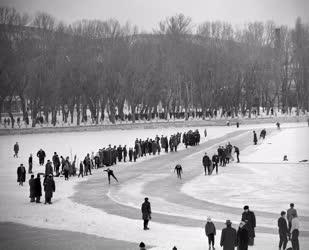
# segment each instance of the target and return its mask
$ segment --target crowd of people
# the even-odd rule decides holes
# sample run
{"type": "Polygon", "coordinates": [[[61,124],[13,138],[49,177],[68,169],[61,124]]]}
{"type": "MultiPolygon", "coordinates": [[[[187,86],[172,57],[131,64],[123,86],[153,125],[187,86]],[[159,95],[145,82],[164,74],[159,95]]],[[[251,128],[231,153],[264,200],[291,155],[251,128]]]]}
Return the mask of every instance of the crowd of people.
{"type": "MultiPolygon", "coordinates": [[[[153,155],[160,154],[162,148],[166,153],[176,151],[182,141],[187,149],[188,146],[197,146],[200,142],[200,135],[198,130],[193,131],[191,130],[183,134],[179,133],[174,134],[169,137],[165,136],[157,136],[153,139],[136,139],[133,147],[122,146],[114,147],[110,145],[106,148],[99,149],[97,153],[87,154],[83,160],[79,162],[79,170],[78,177],[86,175],[91,175],[91,169],[102,167],[108,167],[104,171],[107,173],[108,183],[111,184],[111,178],[118,182],[117,178],[109,167],[120,162],[126,162],[127,158],[131,162],[147,155],[153,155]]],[[[51,200],[56,189],[54,177],[58,177],[62,174],[65,180],[69,180],[69,177],[77,175],[76,163],[77,159],[76,154],[71,162],[69,157],[58,156],[57,151],[53,154],[52,161],[48,160],[45,165],[46,153],[42,148],[35,154],[38,158],[40,166],[45,166],[45,173],[38,173],[36,179],[32,173],[33,159],[32,153],[29,157],[28,162],[29,164],[28,173],[32,175],[29,181],[30,193],[30,202],[41,203],[42,190],[45,192],[45,204],[52,204],[51,200]],[[43,175],[43,188],[42,188],[41,177],[43,175]]],[[[224,250],[234,249],[237,245],[238,250],[247,250],[249,246],[254,244],[256,221],[255,215],[246,204],[242,214],[241,221],[237,230],[233,228],[230,220],[226,220],[226,228],[222,229],[220,244],[224,250]]],[[[298,240],[299,232],[299,223],[297,212],[294,208],[294,204],[290,203],[290,209],[286,212],[282,210],[278,223],[280,243],[279,241],[279,248],[285,250],[289,239],[294,250],[299,250],[299,244],[298,240]]],[[[224,167],[234,160],[232,153],[236,153],[237,162],[240,162],[239,157],[239,148],[229,142],[224,146],[219,146],[216,152],[210,158],[207,153],[203,156],[202,163],[205,175],[211,175],[215,169],[218,175],[218,166],[224,167]]],[[[214,249],[215,244],[216,226],[209,216],[205,228],[205,233],[208,239],[209,249],[214,249]]],[[[147,196],[141,207],[143,222],[143,230],[149,230],[148,224],[151,219],[151,205],[147,196]]],[[[17,180],[21,187],[26,180],[26,169],[22,163],[17,169],[17,180]]],[[[183,170],[181,165],[177,164],[174,169],[179,179],[181,179],[183,170]]],[[[17,141],[14,147],[14,157],[18,157],[19,149],[17,141]]],[[[266,130],[262,129],[260,138],[264,139],[266,135],[266,130]]],[[[254,130],[254,143],[256,144],[257,138],[254,130]]],[[[145,247],[145,243],[141,242],[140,247],[145,247]]],[[[206,128],[204,132],[205,138],[207,135],[206,128]]]]}

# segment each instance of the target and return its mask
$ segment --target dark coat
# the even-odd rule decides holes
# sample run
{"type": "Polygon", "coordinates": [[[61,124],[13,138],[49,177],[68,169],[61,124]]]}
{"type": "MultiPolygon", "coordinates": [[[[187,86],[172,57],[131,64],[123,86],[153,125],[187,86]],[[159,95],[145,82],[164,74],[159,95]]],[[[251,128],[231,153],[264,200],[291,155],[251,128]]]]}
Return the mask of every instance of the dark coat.
{"type": "Polygon", "coordinates": [[[142,207],[141,208],[143,220],[147,220],[151,219],[151,207],[150,202],[146,201],[142,204],[142,207]]]}
{"type": "Polygon", "coordinates": [[[206,167],[207,165],[207,167],[211,166],[211,162],[210,158],[206,155],[204,155],[202,162],[204,167],[206,167]]]}
{"type": "Polygon", "coordinates": [[[44,159],[46,156],[45,151],[41,150],[40,149],[37,153],[37,157],[40,159],[44,159]]]}
{"type": "Polygon", "coordinates": [[[286,236],[287,236],[289,232],[286,219],[282,217],[281,216],[278,220],[279,234],[279,235],[286,236]]]}
{"type": "Polygon", "coordinates": [[[216,230],[215,226],[213,222],[207,222],[205,226],[205,233],[208,237],[209,234],[213,234],[216,235],[216,230]]]}
{"type": "Polygon", "coordinates": [[[55,192],[55,184],[54,180],[50,177],[47,177],[44,181],[44,187],[45,195],[46,197],[50,197],[50,199],[53,195],[53,192],[55,192]]]}
{"type": "Polygon", "coordinates": [[[35,197],[39,197],[42,196],[42,190],[41,181],[39,177],[38,177],[34,179],[34,193],[35,197]]]}
{"type": "Polygon", "coordinates": [[[254,212],[250,211],[247,212],[243,212],[241,221],[247,222],[246,223],[245,227],[247,228],[249,235],[250,238],[254,238],[255,236],[255,232],[254,228],[256,227],[256,220],[254,212]]]}
{"type": "Polygon", "coordinates": [[[17,169],[17,182],[25,182],[26,176],[26,170],[24,166],[19,166],[17,169]]]}
{"type": "Polygon", "coordinates": [[[237,234],[235,229],[231,227],[227,227],[223,229],[222,230],[220,244],[223,248],[223,250],[234,250],[236,245],[237,245],[237,234]]]}
{"type": "Polygon", "coordinates": [[[14,152],[18,152],[19,150],[19,146],[20,145],[16,144],[14,146],[14,152]]]}
{"type": "Polygon", "coordinates": [[[239,228],[237,232],[237,236],[238,250],[248,250],[248,248],[249,238],[247,229],[244,227],[240,228],[239,228]]]}
{"type": "Polygon", "coordinates": [[[29,180],[30,194],[29,198],[35,198],[35,180],[36,179],[32,178],[29,180]]]}
{"type": "Polygon", "coordinates": [[[45,168],[45,176],[48,176],[49,174],[53,174],[53,168],[51,164],[52,163],[47,162],[49,163],[46,163],[45,168]]]}

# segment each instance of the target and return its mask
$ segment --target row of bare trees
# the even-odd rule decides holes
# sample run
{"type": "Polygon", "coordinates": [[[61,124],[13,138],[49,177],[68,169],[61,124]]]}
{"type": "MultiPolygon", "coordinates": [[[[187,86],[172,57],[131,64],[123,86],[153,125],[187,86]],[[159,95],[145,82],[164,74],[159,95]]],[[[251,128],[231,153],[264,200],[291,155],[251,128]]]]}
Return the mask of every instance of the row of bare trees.
{"type": "MultiPolygon", "coordinates": [[[[292,107],[296,107],[298,112],[308,110],[309,82],[309,27],[298,18],[293,29],[283,26],[277,26],[271,21],[266,23],[256,22],[247,24],[241,29],[236,29],[228,23],[220,22],[206,22],[194,28],[191,19],[181,14],[164,19],[151,34],[138,33],[137,28],[128,24],[122,25],[116,20],[101,21],[97,20],[83,20],[67,26],[45,13],[39,13],[32,18],[25,14],[20,14],[13,9],[2,7],[0,11],[0,107],[6,102],[10,103],[17,95],[21,102],[23,118],[27,122],[32,117],[32,126],[35,126],[38,114],[43,112],[46,122],[57,123],[57,112],[61,110],[65,122],[69,119],[73,120],[76,114],[78,126],[86,116],[86,110],[90,110],[93,121],[99,123],[107,112],[109,121],[115,123],[116,117],[124,119],[124,102],[129,105],[133,123],[137,114],[158,114],[158,103],[163,107],[164,117],[170,112],[184,112],[186,119],[193,110],[200,110],[205,115],[221,109],[234,116],[241,113],[251,115],[252,110],[266,109],[267,113],[277,104],[283,112],[288,112],[292,107]]],[[[14,116],[8,104],[11,120],[14,116]]]]}

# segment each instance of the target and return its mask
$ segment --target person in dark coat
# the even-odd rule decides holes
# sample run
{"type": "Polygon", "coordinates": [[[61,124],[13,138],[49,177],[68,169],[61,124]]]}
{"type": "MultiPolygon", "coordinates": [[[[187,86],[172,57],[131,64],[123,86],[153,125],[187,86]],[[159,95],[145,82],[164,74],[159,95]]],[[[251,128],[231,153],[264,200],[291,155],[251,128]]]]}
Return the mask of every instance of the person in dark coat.
{"type": "Polygon", "coordinates": [[[237,234],[235,229],[233,227],[232,229],[232,224],[230,220],[227,220],[225,224],[226,224],[226,228],[222,229],[220,244],[221,247],[223,247],[223,250],[235,250],[235,246],[237,246],[237,234]]]}
{"type": "Polygon", "coordinates": [[[29,180],[30,193],[29,198],[30,198],[30,202],[35,202],[35,182],[34,175],[31,175],[31,178],[29,180]]]}
{"type": "Polygon", "coordinates": [[[41,195],[42,197],[42,189],[40,177],[40,174],[37,174],[37,178],[34,179],[34,195],[36,199],[36,203],[41,203],[40,200],[41,195]]]}
{"type": "Polygon", "coordinates": [[[28,173],[31,174],[32,173],[33,161],[33,157],[31,153],[28,159],[28,173]]]}
{"type": "Polygon", "coordinates": [[[216,228],[213,222],[212,222],[210,217],[208,217],[207,220],[207,222],[205,226],[205,233],[208,238],[209,250],[210,250],[212,246],[213,250],[215,249],[214,246],[215,242],[216,228]]]}
{"type": "Polygon", "coordinates": [[[176,170],[177,176],[177,178],[181,179],[182,170],[182,166],[179,164],[177,164],[174,169],[174,173],[176,170]]]}
{"type": "Polygon", "coordinates": [[[83,179],[84,168],[82,160],[80,163],[79,170],[78,179],[80,176],[81,175],[83,179]]]}
{"type": "Polygon", "coordinates": [[[241,162],[239,160],[239,156],[240,152],[238,147],[234,146],[234,151],[236,155],[237,161],[237,163],[241,162]]]}
{"type": "Polygon", "coordinates": [[[133,148],[129,148],[129,161],[132,162],[133,154],[133,148]]]}
{"type": "Polygon", "coordinates": [[[292,219],[292,214],[296,214],[297,216],[297,211],[294,207],[294,203],[290,203],[290,207],[287,211],[287,213],[288,227],[290,232],[292,219]]]}
{"type": "Polygon", "coordinates": [[[144,222],[143,224],[144,230],[149,230],[148,225],[150,219],[151,221],[151,206],[150,201],[149,203],[147,196],[144,200],[144,202],[141,207],[142,217],[144,222]]]}
{"type": "Polygon", "coordinates": [[[18,158],[19,147],[18,142],[16,142],[13,149],[14,149],[14,155],[13,156],[17,158],[18,158]]]}
{"type": "Polygon", "coordinates": [[[144,242],[140,242],[139,246],[140,250],[146,250],[146,244],[145,246],[144,242]]]}
{"type": "Polygon", "coordinates": [[[253,131],[253,139],[254,145],[257,145],[257,136],[255,131],[253,131]]]}
{"type": "Polygon", "coordinates": [[[280,240],[279,243],[279,249],[281,250],[281,246],[283,250],[285,250],[287,245],[289,232],[287,224],[286,216],[286,212],[284,211],[281,212],[281,216],[278,220],[279,236],[280,240]]]}
{"type": "Polygon", "coordinates": [[[113,172],[113,170],[109,169],[108,167],[107,169],[103,171],[107,172],[108,176],[108,181],[110,185],[110,180],[112,176],[118,183],[118,180],[115,176],[113,172]]]}
{"type": "Polygon", "coordinates": [[[238,249],[236,250],[248,250],[249,237],[248,232],[245,226],[246,223],[243,221],[241,221],[237,233],[237,237],[238,249]]]}
{"type": "Polygon", "coordinates": [[[17,169],[17,181],[21,187],[22,186],[23,186],[24,181],[25,183],[26,177],[26,170],[24,166],[22,165],[24,164],[20,164],[20,165],[17,169]]]}
{"type": "Polygon", "coordinates": [[[53,196],[53,192],[55,192],[55,183],[53,179],[52,174],[48,175],[50,176],[45,177],[44,183],[43,186],[44,184],[45,198],[45,204],[52,204],[51,199],[53,196]]]}
{"type": "Polygon", "coordinates": [[[122,161],[122,156],[123,150],[120,144],[118,148],[117,149],[117,154],[119,163],[120,162],[122,161]]]}
{"type": "Polygon", "coordinates": [[[60,165],[61,165],[59,157],[57,153],[55,151],[54,154],[52,158],[52,161],[54,166],[54,170],[56,174],[57,177],[59,174],[60,165]]]}
{"type": "Polygon", "coordinates": [[[208,155],[207,154],[206,152],[205,155],[203,157],[202,161],[204,168],[205,175],[207,175],[207,168],[208,170],[208,174],[210,174],[209,169],[211,165],[211,161],[208,155]]]}
{"type": "Polygon", "coordinates": [[[250,246],[254,245],[255,231],[256,224],[256,220],[254,212],[253,212],[249,210],[249,206],[245,205],[247,206],[244,206],[244,212],[243,212],[241,221],[243,221],[246,223],[245,227],[247,228],[249,237],[249,244],[250,246]]]}
{"type": "Polygon", "coordinates": [[[125,163],[126,161],[127,155],[127,151],[126,144],[123,148],[123,157],[125,163]]]}
{"type": "Polygon", "coordinates": [[[47,176],[51,174],[52,176],[53,174],[53,168],[51,163],[50,160],[48,160],[45,166],[45,176],[47,176]]]}
{"type": "Polygon", "coordinates": [[[39,163],[42,167],[44,164],[44,162],[46,155],[44,150],[40,149],[37,153],[37,157],[39,158],[39,163]]]}
{"type": "Polygon", "coordinates": [[[215,154],[212,156],[212,160],[213,166],[216,170],[216,174],[218,174],[218,170],[219,160],[219,156],[216,154],[215,154]]]}

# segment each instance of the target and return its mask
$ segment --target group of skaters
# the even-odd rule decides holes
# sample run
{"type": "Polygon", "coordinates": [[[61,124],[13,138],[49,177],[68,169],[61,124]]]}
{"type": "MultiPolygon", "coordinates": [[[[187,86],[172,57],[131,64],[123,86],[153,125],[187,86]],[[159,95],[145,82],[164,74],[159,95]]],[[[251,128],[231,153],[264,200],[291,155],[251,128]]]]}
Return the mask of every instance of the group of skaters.
{"type": "MultiPolygon", "coordinates": [[[[226,220],[225,225],[226,227],[222,229],[220,241],[220,246],[225,250],[234,250],[236,246],[238,250],[248,250],[248,247],[254,245],[255,236],[256,220],[254,212],[250,210],[248,205],[244,205],[243,211],[239,225],[237,230],[233,228],[231,220],[226,220]]],[[[279,238],[279,250],[286,250],[287,244],[290,239],[293,250],[299,250],[299,226],[300,224],[297,213],[292,202],[287,212],[282,211],[279,220],[278,218],[279,238]]],[[[215,250],[215,245],[216,227],[210,216],[208,217],[205,226],[205,234],[208,239],[209,250],[215,250]]],[[[151,219],[151,205],[147,196],[141,207],[144,230],[149,230],[148,224],[151,219]]],[[[145,243],[141,242],[140,245],[140,249],[146,249],[145,243]]],[[[177,249],[175,246],[173,249],[177,249]]]]}
{"type": "Polygon", "coordinates": [[[236,146],[232,146],[230,142],[228,142],[227,145],[223,146],[219,146],[217,150],[217,153],[214,153],[210,159],[210,157],[206,152],[202,159],[202,163],[204,168],[204,174],[207,175],[211,175],[214,170],[216,171],[216,174],[218,174],[218,167],[220,166],[224,167],[232,161],[234,161],[234,158],[232,154],[234,148],[234,152],[236,155],[237,163],[239,163],[240,162],[239,157],[240,151],[238,147],[236,146]]]}
{"type": "MultiPolygon", "coordinates": [[[[266,136],[266,130],[265,128],[261,130],[260,134],[259,139],[263,139],[264,140],[266,136]]],[[[253,141],[254,145],[257,145],[258,139],[257,135],[255,131],[253,131],[253,141]]],[[[279,127],[280,129],[280,125],[279,123],[279,127]]],[[[278,125],[277,126],[278,128],[278,125]]]]}

